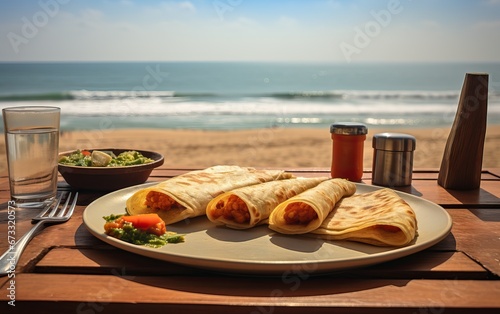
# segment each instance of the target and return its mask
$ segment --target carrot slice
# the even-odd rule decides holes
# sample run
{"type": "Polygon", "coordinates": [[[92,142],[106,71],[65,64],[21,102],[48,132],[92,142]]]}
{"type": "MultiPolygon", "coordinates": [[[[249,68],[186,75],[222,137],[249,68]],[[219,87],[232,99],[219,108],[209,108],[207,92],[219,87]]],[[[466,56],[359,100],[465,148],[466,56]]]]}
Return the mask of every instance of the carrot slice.
{"type": "Polygon", "coordinates": [[[152,213],[148,214],[142,214],[130,216],[122,216],[123,220],[131,223],[135,228],[140,229],[146,230],[150,228],[154,228],[157,224],[162,223],[164,223],[162,219],[155,213],[152,213]]]}

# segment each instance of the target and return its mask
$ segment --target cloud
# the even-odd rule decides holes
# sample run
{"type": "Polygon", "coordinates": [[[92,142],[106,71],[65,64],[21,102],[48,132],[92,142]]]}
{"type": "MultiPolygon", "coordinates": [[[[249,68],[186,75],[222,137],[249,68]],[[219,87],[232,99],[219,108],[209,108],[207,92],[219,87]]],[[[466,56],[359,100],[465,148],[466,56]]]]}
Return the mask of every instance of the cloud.
{"type": "Polygon", "coordinates": [[[194,5],[190,2],[189,1],[185,1],[178,4],[179,8],[181,8],[181,9],[193,12],[197,10],[196,9],[194,5]]]}
{"type": "Polygon", "coordinates": [[[165,2],[162,2],[159,7],[167,13],[192,13],[196,12],[196,8],[194,4],[189,1],[176,2],[174,1],[169,1],[165,2]]]}
{"type": "MultiPolygon", "coordinates": [[[[7,38],[9,31],[22,35],[23,17],[32,22],[34,11],[19,11],[17,19],[1,18],[9,15],[0,9],[0,34],[4,36],[0,44],[0,60],[183,60],[218,60],[344,60],[337,44],[343,40],[353,41],[355,25],[366,25],[369,8],[362,10],[359,2],[346,2],[342,0],[324,0],[297,6],[275,5],[273,11],[266,5],[261,7],[249,1],[223,0],[161,0],[157,1],[113,0],[118,6],[110,6],[108,2],[99,3],[89,2],[76,6],[62,6],[57,15],[49,20],[46,26],[39,27],[37,34],[26,43],[19,46],[20,54],[14,53],[7,38]],[[218,18],[213,3],[238,3],[242,6],[233,6],[218,18]],[[357,9],[352,8],[357,3],[357,9]]],[[[429,15],[430,10],[406,10],[397,17],[398,22],[381,30],[379,35],[370,37],[370,44],[357,56],[359,60],[421,60],[476,59],[498,60],[499,42],[494,40],[500,31],[500,19],[495,12],[500,6],[500,0],[481,0],[482,7],[475,5],[478,15],[474,25],[470,20],[466,25],[460,20],[467,12],[458,11],[449,18],[440,18],[439,11],[429,15]],[[461,47],[466,41],[471,43],[471,48],[466,51],[461,47]]]]}

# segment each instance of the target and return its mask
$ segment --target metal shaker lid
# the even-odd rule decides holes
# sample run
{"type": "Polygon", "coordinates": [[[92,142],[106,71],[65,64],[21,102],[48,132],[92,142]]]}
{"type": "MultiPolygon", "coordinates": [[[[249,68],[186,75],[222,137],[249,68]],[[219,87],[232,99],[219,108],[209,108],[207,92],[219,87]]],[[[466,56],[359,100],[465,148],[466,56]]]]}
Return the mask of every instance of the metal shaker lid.
{"type": "Polygon", "coordinates": [[[336,123],[333,123],[330,127],[330,133],[334,134],[347,135],[366,135],[368,131],[367,127],[363,124],[362,123],[350,122],[340,122],[336,123]]]}
{"type": "Polygon", "coordinates": [[[415,137],[407,134],[397,133],[380,133],[373,136],[372,145],[374,149],[384,150],[391,151],[414,151],[416,147],[416,141],[415,137]]]}

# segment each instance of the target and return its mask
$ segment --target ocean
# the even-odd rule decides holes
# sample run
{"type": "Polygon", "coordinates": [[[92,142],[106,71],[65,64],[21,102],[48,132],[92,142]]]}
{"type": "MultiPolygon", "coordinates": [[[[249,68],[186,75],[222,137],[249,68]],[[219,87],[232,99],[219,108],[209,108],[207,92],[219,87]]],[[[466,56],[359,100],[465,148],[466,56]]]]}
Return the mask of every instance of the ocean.
{"type": "Polygon", "coordinates": [[[61,107],[61,130],[144,128],[227,130],[284,127],[328,128],[332,122],[353,121],[365,123],[368,127],[387,128],[423,128],[452,126],[465,73],[484,72],[489,75],[488,124],[500,124],[500,63],[379,63],[351,64],[337,63],[205,62],[81,62],[69,63],[55,62],[51,63],[0,63],[0,108],[27,105],[50,105],[61,107]]]}

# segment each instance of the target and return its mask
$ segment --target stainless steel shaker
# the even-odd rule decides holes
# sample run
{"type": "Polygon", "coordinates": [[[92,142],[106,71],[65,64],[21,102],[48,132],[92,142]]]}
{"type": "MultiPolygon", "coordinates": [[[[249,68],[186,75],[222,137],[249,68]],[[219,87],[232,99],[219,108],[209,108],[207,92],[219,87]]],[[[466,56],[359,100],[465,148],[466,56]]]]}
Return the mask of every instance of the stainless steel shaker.
{"type": "Polygon", "coordinates": [[[399,133],[380,133],[373,136],[372,146],[374,147],[372,170],[372,184],[390,187],[405,186],[411,185],[413,168],[413,153],[416,147],[416,139],[410,135],[399,133]]]}

